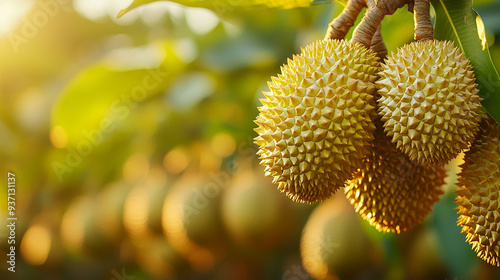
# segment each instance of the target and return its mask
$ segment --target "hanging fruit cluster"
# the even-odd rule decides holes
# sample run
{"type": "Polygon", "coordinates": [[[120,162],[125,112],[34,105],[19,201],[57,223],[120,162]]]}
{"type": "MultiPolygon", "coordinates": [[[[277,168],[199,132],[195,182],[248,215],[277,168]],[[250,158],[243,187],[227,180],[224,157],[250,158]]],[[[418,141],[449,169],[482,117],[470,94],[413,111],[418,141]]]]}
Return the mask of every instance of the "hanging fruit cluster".
{"type": "Polygon", "coordinates": [[[343,187],[347,198],[361,216],[380,231],[404,232],[421,223],[441,194],[446,172],[444,165],[468,148],[460,178],[457,202],[460,216],[458,223],[480,257],[494,265],[500,265],[499,233],[500,229],[500,126],[487,115],[483,116],[481,102],[472,67],[462,51],[451,42],[435,40],[429,14],[430,5],[428,0],[350,0],[341,14],[330,23],[325,39],[308,45],[281,68],[281,73],[272,78],[255,121],[257,125],[255,142],[260,148],[258,154],[267,176],[272,177],[279,190],[295,201],[311,203],[324,200],[343,187]],[[380,24],[384,16],[392,14],[405,5],[414,13],[415,27],[415,42],[401,47],[388,57],[381,33],[380,24]],[[344,39],[359,13],[366,6],[367,10],[350,41],[344,39]]]}

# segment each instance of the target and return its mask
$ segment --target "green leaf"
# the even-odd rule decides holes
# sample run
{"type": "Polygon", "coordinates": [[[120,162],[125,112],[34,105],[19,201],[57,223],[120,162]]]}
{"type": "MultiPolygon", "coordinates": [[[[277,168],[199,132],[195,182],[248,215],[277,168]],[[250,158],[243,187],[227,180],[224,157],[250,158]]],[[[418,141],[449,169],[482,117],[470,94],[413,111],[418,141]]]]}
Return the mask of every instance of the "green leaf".
{"type": "Polygon", "coordinates": [[[479,260],[473,250],[471,245],[466,242],[466,235],[461,233],[461,228],[457,226],[458,215],[456,210],[454,210],[456,206],[454,199],[456,195],[454,191],[450,191],[441,198],[441,200],[434,205],[434,211],[432,216],[432,223],[437,235],[440,252],[442,252],[445,262],[452,272],[456,275],[469,279],[469,275],[474,268],[478,264],[479,260]]]}
{"type": "MultiPolygon", "coordinates": [[[[134,0],[128,7],[120,11],[117,16],[119,18],[129,11],[137,7],[150,3],[160,1],[168,1],[177,3],[185,6],[206,8],[212,10],[218,14],[222,15],[227,12],[239,10],[259,9],[266,8],[278,8],[287,9],[301,7],[308,7],[312,5],[326,4],[335,1],[335,0],[134,0]]],[[[344,5],[348,1],[344,0],[336,0],[339,2],[344,5]]]]}
{"type": "Polygon", "coordinates": [[[98,63],[79,73],[69,84],[58,97],[52,109],[52,130],[51,137],[56,146],[61,148],[68,145],[77,147],[85,141],[92,142],[92,135],[104,135],[112,131],[116,125],[116,121],[126,119],[132,110],[137,107],[140,102],[147,98],[164,90],[169,79],[169,72],[162,68],[139,69],[127,70],[115,69],[104,63],[98,63]]]}
{"type": "Polygon", "coordinates": [[[500,124],[500,78],[495,68],[490,56],[483,23],[477,12],[472,9],[472,0],[430,0],[433,6],[436,14],[434,36],[436,39],[454,41],[458,47],[460,47],[473,65],[480,96],[484,99],[482,105],[495,120],[500,124]]]}
{"type": "MultiPolygon", "coordinates": [[[[162,1],[166,1],[164,0],[133,0],[133,1],[128,7],[121,10],[119,12],[117,15],[117,19],[121,17],[128,12],[133,9],[140,6],[154,2],[162,1]]],[[[182,4],[181,2],[180,4],[182,4]]],[[[184,3],[183,5],[185,5],[184,3]]]]}

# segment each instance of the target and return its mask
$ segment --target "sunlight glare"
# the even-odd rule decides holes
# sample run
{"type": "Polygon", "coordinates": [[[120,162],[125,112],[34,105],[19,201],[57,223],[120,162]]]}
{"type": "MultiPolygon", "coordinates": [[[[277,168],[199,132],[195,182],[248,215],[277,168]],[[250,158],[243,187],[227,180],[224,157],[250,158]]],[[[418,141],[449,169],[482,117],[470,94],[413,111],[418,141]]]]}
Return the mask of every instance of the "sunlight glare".
{"type": "Polygon", "coordinates": [[[30,0],[7,0],[5,1],[0,1],[0,36],[6,35],[14,29],[23,19],[34,5],[36,1],[30,0]]]}
{"type": "Polygon", "coordinates": [[[185,10],[186,15],[186,19],[187,23],[191,30],[197,34],[203,35],[209,32],[215,28],[220,21],[219,17],[213,12],[209,10],[202,8],[189,8],[185,10]]]}

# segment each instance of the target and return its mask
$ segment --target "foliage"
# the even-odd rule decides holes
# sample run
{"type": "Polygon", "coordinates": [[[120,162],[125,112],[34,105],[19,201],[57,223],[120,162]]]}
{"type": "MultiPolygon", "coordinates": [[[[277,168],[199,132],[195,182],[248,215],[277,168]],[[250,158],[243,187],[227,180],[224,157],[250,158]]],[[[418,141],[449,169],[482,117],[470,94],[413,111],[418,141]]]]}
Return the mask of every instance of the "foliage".
{"type": "MultiPolygon", "coordinates": [[[[500,78],[490,56],[483,22],[480,16],[472,8],[472,0],[466,0],[454,1],[452,0],[431,0],[436,14],[434,35],[436,39],[453,41],[464,51],[474,67],[476,78],[481,96],[484,100],[482,104],[489,114],[500,123],[500,110],[494,108],[500,108],[500,78]]],[[[313,1],[308,0],[298,1],[278,1],[274,0],[264,1],[244,1],[210,0],[199,1],[187,0],[174,0],[172,1],[187,6],[211,9],[221,16],[225,13],[230,12],[235,12],[240,9],[248,11],[248,9],[277,8],[287,8],[306,7],[312,5],[323,4],[331,2],[327,0],[313,1]]],[[[132,9],[153,2],[166,0],[135,0],[130,6],[120,11],[118,18],[132,9]]],[[[344,0],[339,2],[345,4],[344,0]]]]}
{"type": "Polygon", "coordinates": [[[436,15],[434,35],[436,39],[454,41],[465,53],[473,65],[480,96],[484,99],[482,103],[487,112],[500,123],[500,78],[491,59],[486,38],[486,33],[482,19],[472,8],[472,1],[466,0],[457,1],[455,0],[433,0],[432,2],[436,15]]]}
{"type": "MultiPolygon", "coordinates": [[[[129,6],[118,13],[119,18],[129,11],[144,4],[160,1],[169,1],[181,4],[182,5],[192,7],[198,7],[210,9],[219,14],[229,11],[240,10],[256,10],[264,8],[282,8],[287,9],[301,7],[308,7],[314,5],[330,3],[335,0],[294,0],[292,1],[282,0],[211,0],[139,0],[134,0],[129,6]]],[[[346,0],[336,0],[343,4],[345,5],[346,0]]]]}

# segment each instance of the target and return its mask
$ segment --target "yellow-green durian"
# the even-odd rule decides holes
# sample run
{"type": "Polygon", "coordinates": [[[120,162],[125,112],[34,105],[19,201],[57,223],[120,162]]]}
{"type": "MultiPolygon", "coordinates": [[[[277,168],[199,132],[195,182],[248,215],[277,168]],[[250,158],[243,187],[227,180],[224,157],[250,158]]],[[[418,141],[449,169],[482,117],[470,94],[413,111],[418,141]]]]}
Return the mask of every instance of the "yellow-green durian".
{"type": "Polygon", "coordinates": [[[386,59],[379,74],[381,78],[377,81],[378,93],[382,96],[378,99],[379,113],[384,123],[385,131],[392,138],[392,142],[411,159],[424,163],[445,163],[454,158],[464,149],[466,149],[473,139],[480,119],[481,109],[480,99],[476,86],[474,73],[468,59],[464,56],[463,52],[448,41],[429,40],[422,42],[414,42],[399,48],[397,52],[386,59]]]}
{"type": "Polygon", "coordinates": [[[400,233],[408,230],[421,223],[432,209],[433,204],[439,200],[439,196],[443,193],[442,187],[446,176],[446,171],[444,167],[431,165],[421,165],[411,160],[400,151],[396,147],[384,133],[380,122],[376,122],[377,128],[375,138],[370,147],[370,151],[363,160],[363,165],[356,177],[345,186],[345,193],[349,201],[360,215],[379,231],[400,233]]]}
{"type": "Polygon", "coordinates": [[[462,227],[462,233],[467,234],[466,241],[471,244],[479,257],[491,264],[496,266],[500,266],[500,151],[500,125],[488,116],[481,121],[478,134],[470,150],[466,152],[461,172],[459,176],[456,202],[459,216],[458,221],[458,225],[462,227]]]}
{"type": "Polygon", "coordinates": [[[343,186],[345,179],[352,179],[352,173],[358,169],[365,152],[367,143],[373,138],[372,134],[375,128],[371,119],[375,114],[375,102],[372,95],[375,90],[375,82],[379,64],[376,54],[358,44],[352,44],[344,40],[319,40],[302,49],[301,54],[294,56],[281,68],[281,72],[268,83],[269,91],[263,93],[266,98],[261,100],[263,106],[259,108],[260,113],[255,122],[259,126],[255,130],[259,135],[254,141],[260,148],[258,154],[265,169],[266,176],[270,176],[281,191],[294,201],[310,203],[326,199],[339,188],[343,186]]]}

